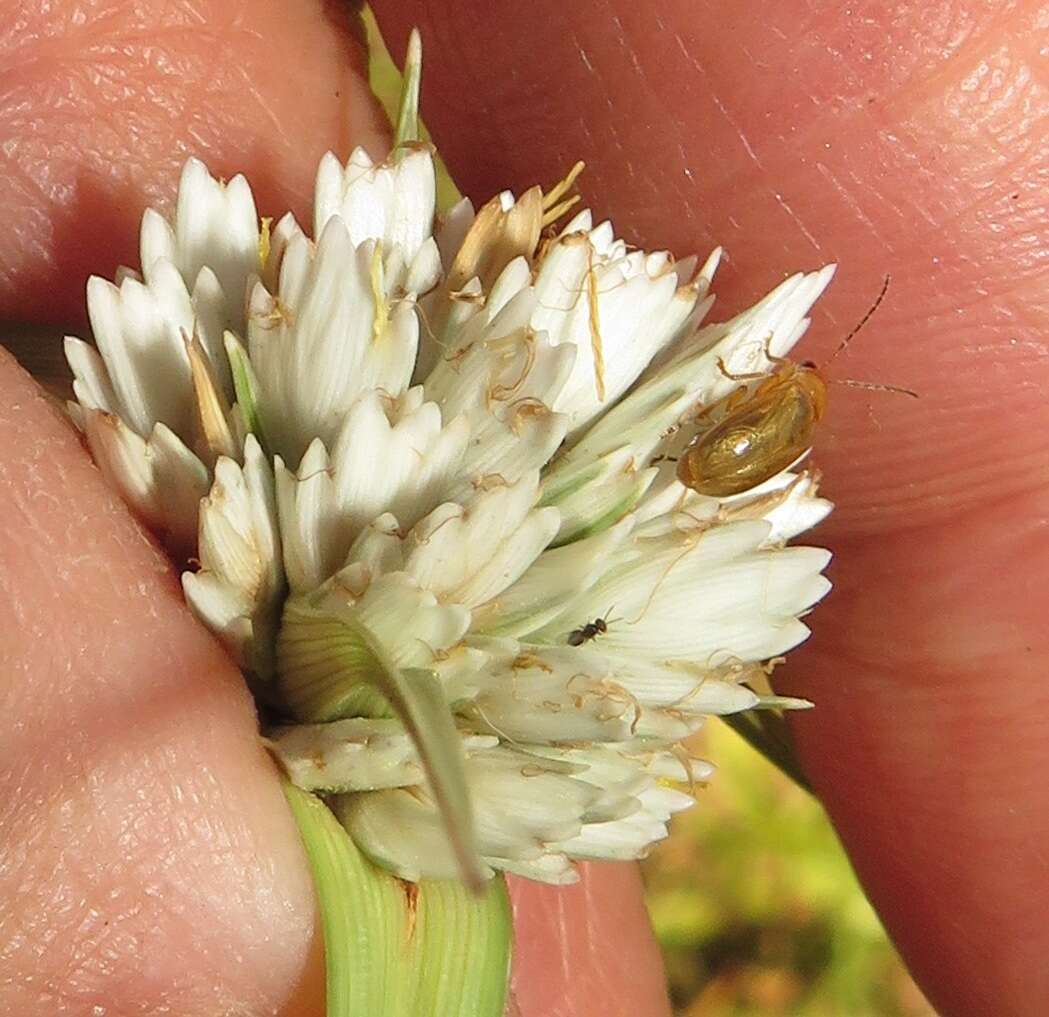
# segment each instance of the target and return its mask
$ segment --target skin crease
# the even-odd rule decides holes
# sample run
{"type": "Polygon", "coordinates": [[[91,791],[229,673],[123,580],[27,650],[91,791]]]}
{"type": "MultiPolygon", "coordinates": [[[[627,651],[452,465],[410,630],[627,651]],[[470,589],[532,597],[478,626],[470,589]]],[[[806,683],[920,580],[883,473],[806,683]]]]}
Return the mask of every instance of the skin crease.
{"type": "MultiPolygon", "coordinates": [[[[818,536],[836,551],[835,592],[813,617],[817,638],[792,661],[787,687],[820,703],[797,727],[804,759],[883,917],[943,1015],[1041,1014],[1048,995],[1044,779],[1049,743],[1043,734],[1046,573],[1046,326],[1044,174],[1048,99],[1034,63],[1048,16],[1039,4],[870,5],[657,3],[390,3],[375,5],[391,40],[419,23],[428,49],[423,111],[459,183],[477,199],[497,188],[557,179],[577,156],[589,161],[581,191],[631,239],[688,253],[723,242],[731,254],[716,283],[722,318],[793,270],[839,260],[839,278],[817,312],[803,352],[820,362],[869,305],[887,271],[894,277],[885,306],[828,375],[906,384],[921,400],[836,389],[816,454],[839,510],[818,536]]],[[[112,1013],[143,1013],[173,999],[175,1012],[208,1014],[252,985],[262,1013],[309,985],[308,901],[292,831],[250,741],[250,711],[220,661],[190,672],[181,653],[210,661],[149,550],[73,447],[11,369],[4,370],[4,526],[0,558],[19,591],[13,622],[46,632],[93,601],[142,599],[114,668],[105,642],[16,640],[1,663],[73,698],[54,713],[4,698],[0,754],[4,785],[20,789],[0,824],[0,899],[27,902],[1,913],[0,1008],[25,1014],[64,1012],[40,997],[42,984],[81,991],[64,1013],[87,1013],[101,991],[112,1013]],[[160,800],[188,783],[199,828],[173,830],[165,883],[144,864],[129,865],[132,891],[111,911],[103,886],[128,839],[80,844],[85,818],[135,814],[128,802],[160,800]],[[171,746],[111,798],[106,757],[78,754],[69,732],[107,723],[97,686],[143,696],[134,730],[149,745],[171,746]],[[202,926],[165,887],[194,888],[205,916],[230,929],[222,971],[157,943],[143,962],[142,931],[202,926]],[[219,825],[201,770],[259,784],[257,809],[219,825]],[[204,708],[159,724],[176,673],[196,673],[204,708]],[[77,835],[30,859],[8,831],[29,822],[77,835]],[[204,876],[177,847],[213,839],[230,849],[204,876]],[[79,958],[40,945],[77,929],[93,930],[79,958]],[[268,952],[237,930],[284,921],[268,952]],[[227,891],[266,852],[255,894],[227,891]],[[117,911],[129,934],[110,940],[93,926],[117,911]],[[150,636],[185,625],[153,658],[150,636]],[[38,916],[69,916],[62,928],[40,928],[38,916]],[[94,533],[101,545],[92,555],[76,553],[94,533]],[[36,592],[28,577],[58,572],[36,592]],[[74,503],[93,508],[76,523],[74,503]]],[[[174,65],[184,105],[173,111],[144,85],[112,103],[113,74],[91,73],[56,86],[68,24],[33,52],[33,30],[10,31],[0,44],[41,77],[28,93],[9,98],[19,75],[6,58],[0,113],[5,193],[11,197],[0,265],[2,313],[46,322],[81,313],[83,270],[130,258],[143,200],[170,201],[178,165],[189,151],[262,180],[263,210],[282,208],[276,180],[300,215],[320,149],[345,147],[346,99],[326,96],[346,81],[349,44],[332,44],[330,22],[309,5],[255,4],[250,22],[230,2],[211,5],[206,53],[215,52],[214,19],[227,18],[245,55],[239,77],[222,80],[194,47],[200,31],[164,30],[168,58],[144,61],[143,79],[174,65]],[[273,72],[273,39],[288,40],[291,21],[315,43],[295,78],[273,72]],[[57,123],[71,140],[47,142],[57,123]]],[[[523,965],[515,980],[520,1013],[557,1016],[663,1013],[634,887],[593,882],[556,900],[545,890],[517,901],[523,965]],[[564,998],[542,1000],[539,985],[565,956],[564,998]]],[[[99,50],[99,67],[142,42],[142,28],[119,35],[131,5],[111,4],[92,30],[122,44],[99,50]]],[[[354,138],[372,131],[366,106],[349,104],[354,138]]],[[[635,880],[626,866],[598,879],[635,880]]]]}

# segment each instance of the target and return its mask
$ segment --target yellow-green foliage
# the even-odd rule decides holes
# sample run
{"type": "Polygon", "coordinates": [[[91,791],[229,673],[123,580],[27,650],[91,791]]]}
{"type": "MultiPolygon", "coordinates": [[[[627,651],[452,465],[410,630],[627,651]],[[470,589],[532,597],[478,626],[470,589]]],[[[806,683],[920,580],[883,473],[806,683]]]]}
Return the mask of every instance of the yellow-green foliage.
{"type": "Polygon", "coordinates": [[[644,864],[653,924],[665,955],[673,998],[679,1013],[691,1017],[933,1017],[933,1012],[912,984],[864,896],[819,804],[720,724],[713,724],[691,747],[695,752],[718,763],[719,770],[709,787],[699,791],[699,805],[677,817],[671,835],[644,864]]]}

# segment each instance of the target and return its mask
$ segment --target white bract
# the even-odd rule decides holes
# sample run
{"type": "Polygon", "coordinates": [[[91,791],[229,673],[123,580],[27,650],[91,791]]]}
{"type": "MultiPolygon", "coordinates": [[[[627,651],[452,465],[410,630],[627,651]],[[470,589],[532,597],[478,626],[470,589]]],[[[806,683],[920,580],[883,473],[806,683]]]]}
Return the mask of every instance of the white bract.
{"type": "Polygon", "coordinates": [[[172,223],[150,210],[142,220],[142,275],[123,270],[119,285],[92,278],[87,298],[95,344],[66,340],[78,403],[72,408],[102,469],[179,560],[196,562],[183,578],[187,601],[236,658],[281,724],[267,733],[269,744],[299,786],[329,793],[333,810],[368,856],[406,879],[454,875],[467,849],[483,874],[502,869],[553,883],[574,879],[573,859],[641,857],[711,769],[676,746],[707,717],[761,706],[758,684],[769,662],[807,637],[802,617],[826,592],[826,551],[783,545],[829,512],[811,475],[787,473],[724,503],[685,489],[668,462],[700,425],[696,416],[741,383],[731,374],[765,372],[797,342],[832,271],[790,277],[757,306],[726,323],[702,326],[718,252],[702,266],[630,248],[585,211],[553,230],[546,215],[561,194],[500,195],[477,213],[465,202],[436,219],[433,157],[428,147],[412,144],[377,166],[359,149],[344,165],[328,154],[319,169],[312,238],[288,215],[271,230],[260,223],[247,181],[218,182],[195,160],[186,166],[172,223]],[[467,823],[458,853],[448,823],[467,823]]]}

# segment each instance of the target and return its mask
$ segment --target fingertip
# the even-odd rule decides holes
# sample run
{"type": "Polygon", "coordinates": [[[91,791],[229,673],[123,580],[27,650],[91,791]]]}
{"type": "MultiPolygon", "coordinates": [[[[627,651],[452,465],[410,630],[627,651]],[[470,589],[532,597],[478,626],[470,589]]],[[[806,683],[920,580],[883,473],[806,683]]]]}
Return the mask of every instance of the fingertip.
{"type": "Polygon", "coordinates": [[[328,148],[343,154],[358,143],[381,155],[388,144],[388,125],[367,85],[365,56],[356,14],[320,1],[288,4],[273,0],[207,0],[191,6],[156,0],[113,0],[105,17],[81,25],[58,5],[36,5],[17,31],[0,39],[0,58],[32,59],[33,75],[14,69],[0,104],[5,157],[0,173],[5,199],[5,231],[0,240],[0,317],[21,321],[81,322],[84,284],[91,270],[110,275],[118,264],[135,264],[138,226],[143,207],[171,208],[181,168],[188,155],[202,158],[215,175],[248,174],[261,213],[282,213],[289,208],[307,222],[317,161],[328,148]]]}
{"type": "Polygon", "coordinates": [[[664,1017],[670,1013],[661,957],[648,918],[638,866],[625,863],[589,863],[580,865],[580,882],[568,887],[554,887],[514,878],[508,879],[514,910],[515,945],[511,995],[519,1017],[664,1017]]]}

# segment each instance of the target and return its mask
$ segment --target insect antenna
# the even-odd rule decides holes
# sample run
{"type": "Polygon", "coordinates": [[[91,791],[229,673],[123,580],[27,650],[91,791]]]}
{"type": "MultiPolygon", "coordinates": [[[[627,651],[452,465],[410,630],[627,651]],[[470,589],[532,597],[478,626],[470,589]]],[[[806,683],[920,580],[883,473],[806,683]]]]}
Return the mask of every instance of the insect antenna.
{"type": "MultiPolygon", "coordinates": [[[[877,297],[858,323],[844,338],[839,344],[835,351],[821,367],[825,368],[844,352],[854,337],[865,325],[871,318],[883,301],[889,287],[891,276],[886,274],[880,291],[877,297]]],[[[906,395],[913,398],[920,398],[916,391],[900,386],[884,383],[875,383],[849,379],[827,379],[830,383],[872,391],[887,392],[906,395]]]]}
{"type": "Polygon", "coordinates": [[[885,298],[891,279],[890,275],[886,274],[879,294],[860,320],[841,341],[835,351],[821,367],[826,367],[845,351],[853,339],[862,329],[875,313],[885,298]]]}
{"type": "Polygon", "coordinates": [[[862,381],[851,379],[827,379],[834,384],[863,389],[871,391],[880,391],[906,395],[915,398],[920,398],[919,394],[915,391],[903,387],[885,383],[875,383],[862,381]]]}

